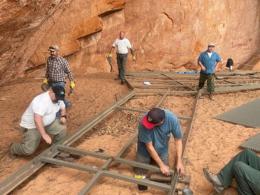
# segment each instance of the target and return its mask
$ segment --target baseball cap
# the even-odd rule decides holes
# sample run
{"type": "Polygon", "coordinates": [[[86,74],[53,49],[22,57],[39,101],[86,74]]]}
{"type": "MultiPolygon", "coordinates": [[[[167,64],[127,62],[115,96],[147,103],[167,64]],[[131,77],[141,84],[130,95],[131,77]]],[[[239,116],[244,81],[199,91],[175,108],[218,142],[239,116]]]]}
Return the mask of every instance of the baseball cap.
{"type": "Polygon", "coordinates": [[[51,51],[59,51],[59,46],[57,45],[52,45],[50,46],[49,46],[48,50],[51,51]]]}
{"type": "Polygon", "coordinates": [[[143,117],[142,122],[141,122],[143,126],[147,129],[152,129],[159,124],[165,119],[165,111],[159,108],[152,108],[147,114],[147,115],[143,117]]]}
{"type": "Polygon", "coordinates": [[[65,96],[65,91],[64,87],[60,86],[53,86],[52,89],[55,95],[57,101],[58,100],[64,100],[65,96]]]}
{"type": "Polygon", "coordinates": [[[211,42],[212,43],[208,43],[208,47],[215,47],[215,44],[211,42]]]}

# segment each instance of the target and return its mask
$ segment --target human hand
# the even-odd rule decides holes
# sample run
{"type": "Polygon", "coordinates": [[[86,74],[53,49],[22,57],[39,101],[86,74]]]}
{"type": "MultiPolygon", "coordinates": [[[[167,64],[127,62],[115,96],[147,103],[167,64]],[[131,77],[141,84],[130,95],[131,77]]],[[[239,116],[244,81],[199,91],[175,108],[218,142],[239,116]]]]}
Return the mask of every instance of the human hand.
{"type": "Polygon", "coordinates": [[[206,71],[206,67],[205,66],[201,66],[201,69],[202,71],[206,71]]]}
{"type": "Polygon", "coordinates": [[[70,88],[72,89],[76,88],[74,87],[76,86],[74,81],[71,81],[70,84],[70,88]]]}
{"type": "Polygon", "coordinates": [[[181,162],[177,162],[176,167],[177,172],[181,175],[184,175],[185,173],[184,167],[182,162],[180,161],[181,162]]]}
{"type": "Polygon", "coordinates": [[[69,96],[73,93],[74,89],[72,88],[71,87],[68,93],[68,97],[69,96]]]}
{"type": "Polygon", "coordinates": [[[160,166],[161,173],[167,176],[169,176],[170,175],[170,171],[169,166],[167,166],[164,164],[160,166]]]}
{"type": "Polygon", "coordinates": [[[220,71],[220,67],[216,67],[216,72],[219,72],[220,71]]]}
{"type": "Polygon", "coordinates": [[[48,84],[48,79],[46,77],[43,81],[43,84],[48,84]]]}
{"type": "Polygon", "coordinates": [[[46,133],[42,135],[42,137],[45,141],[47,144],[51,144],[52,142],[52,140],[50,136],[46,133]]]}
{"type": "Polygon", "coordinates": [[[41,86],[41,88],[43,91],[47,91],[50,87],[48,84],[43,82],[41,86]]]}
{"type": "Polygon", "coordinates": [[[65,117],[61,117],[60,119],[60,123],[64,125],[65,123],[66,125],[66,118],[65,117]]]}

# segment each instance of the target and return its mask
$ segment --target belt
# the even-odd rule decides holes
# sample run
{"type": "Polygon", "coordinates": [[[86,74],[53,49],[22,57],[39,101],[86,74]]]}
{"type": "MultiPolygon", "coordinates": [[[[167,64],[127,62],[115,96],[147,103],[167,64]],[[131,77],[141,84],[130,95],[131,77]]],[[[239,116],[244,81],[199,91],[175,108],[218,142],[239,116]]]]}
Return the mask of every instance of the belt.
{"type": "Polygon", "coordinates": [[[200,72],[200,74],[207,75],[208,76],[216,74],[214,73],[208,73],[200,72]]]}
{"type": "Polygon", "coordinates": [[[49,81],[49,83],[62,83],[60,82],[65,83],[67,82],[64,81],[49,81]]]}

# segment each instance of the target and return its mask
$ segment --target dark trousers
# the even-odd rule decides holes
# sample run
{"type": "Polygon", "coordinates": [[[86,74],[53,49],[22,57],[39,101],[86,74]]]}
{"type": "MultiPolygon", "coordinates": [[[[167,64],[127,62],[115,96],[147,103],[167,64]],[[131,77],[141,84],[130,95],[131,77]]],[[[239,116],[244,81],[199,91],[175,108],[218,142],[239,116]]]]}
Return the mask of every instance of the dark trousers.
{"type": "Polygon", "coordinates": [[[225,188],[229,187],[231,185],[233,177],[235,179],[238,185],[238,191],[239,195],[260,195],[260,157],[259,157],[253,152],[249,150],[244,150],[237,155],[219,172],[218,177],[225,188]]]}
{"type": "Polygon", "coordinates": [[[209,93],[213,93],[215,88],[214,82],[215,76],[214,74],[208,74],[200,73],[199,83],[199,87],[197,88],[201,89],[203,88],[206,81],[207,81],[207,90],[209,93]]]}
{"type": "MultiPolygon", "coordinates": [[[[156,162],[150,157],[143,156],[141,153],[140,155],[137,151],[136,157],[136,161],[139,162],[147,164],[149,164],[153,165],[158,166],[156,162]]],[[[169,153],[162,155],[159,154],[159,155],[161,159],[164,163],[165,165],[169,165],[168,154],[169,153]]],[[[134,168],[135,173],[139,175],[145,175],[147,172],[147,170],[140,168],[134,168]]]]}
{"type": "Polygon", "coordinates": [[[118,68],[119,78],[123,81],[125,81],[125,67],[127,60],[127,58],[128,54],[118,54],[117,52],[117,60],[118,68]]]}

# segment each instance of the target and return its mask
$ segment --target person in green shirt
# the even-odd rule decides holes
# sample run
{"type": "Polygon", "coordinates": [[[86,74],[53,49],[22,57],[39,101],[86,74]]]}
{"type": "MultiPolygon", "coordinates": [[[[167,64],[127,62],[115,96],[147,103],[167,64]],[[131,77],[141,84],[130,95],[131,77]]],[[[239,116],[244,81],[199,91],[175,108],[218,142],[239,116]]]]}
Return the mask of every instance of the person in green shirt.
{"type": "Polygon", "coordinates": [[[257,156],[256,153],[250,150],[244,150],[238,154],[226,165],[221,170],[218,174],[210,173],[207,169],[203,168],[204,175],[208,181],[212,184],[216,192],[220,193],[227,188],[231,186],[233,178],[237,182],[237,186],[238,186],[237,190],[239,195],[260,195],[260,157],[257,156]]]}

